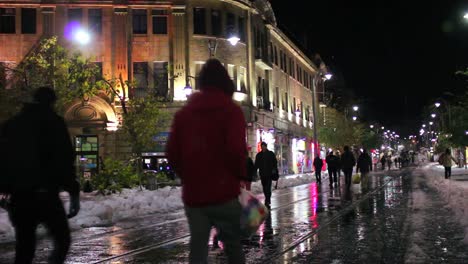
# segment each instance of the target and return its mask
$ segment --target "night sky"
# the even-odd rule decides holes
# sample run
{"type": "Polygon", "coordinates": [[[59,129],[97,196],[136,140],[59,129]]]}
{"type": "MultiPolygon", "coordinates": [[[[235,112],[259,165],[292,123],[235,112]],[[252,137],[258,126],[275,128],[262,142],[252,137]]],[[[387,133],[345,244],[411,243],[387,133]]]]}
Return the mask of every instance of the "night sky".
{"type": "Polygon", "coordinates": [[[465,89],[466,84],[461,76],[454,75],[456,71],[468,68],[468,21],[463,18],[464,13],[468,11],[468,1],[446,0],[417,1],[409,0],[376,1],[361,5],[354,1],[329,0],[325,1],[298,1],[270,0],[280,28],[287,28],[291,37],[306,46],[313,52],[318,52],[332,71],[341,73],[346,89],[351,89],[361,103],[361,119],[370,122],[376,121],[405,135],[416,132],[423,121],[422,112],[423,107],[432,103],[436,97],[442,96],[444,92],[465,89]]]}

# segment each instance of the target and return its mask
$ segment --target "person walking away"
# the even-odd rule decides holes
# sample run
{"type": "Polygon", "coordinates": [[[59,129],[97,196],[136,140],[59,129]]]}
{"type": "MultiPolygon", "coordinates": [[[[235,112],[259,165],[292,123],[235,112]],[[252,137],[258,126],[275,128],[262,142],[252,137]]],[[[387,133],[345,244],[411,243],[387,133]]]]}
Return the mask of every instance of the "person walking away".
{"type": "Polygon", "coordinates": [[[386,158],[386,162],[388,166],[388,170],[391,170],[392,163],[392,159],[390,155],[386,158]]]}
{"type": "Polygon", "coordinates": [[[265,198],[265,206],[270,209],[272,189],[272,175],[277,172],[277,161],[274,153],[268,150],[266,142],[261,142],[261,151],[256,155],[255,162],[255,167],[259,172],[265,198]]]}
{"type": "Polygon", "coordinates": [[[42,87],[35,90],[33,97],[34,102],[25,104],[22,110],[17,115],[5,122],[2,128],[1,134],[10,155],[5,162],[8,168],[3,168],[4,177],[9,177],[13,180],[7,191],[10,195],[10,206],[9,215],[15,230],[16,246],[15,264],[32,263],[35,254],[36,244],[36,230],[39,224],[43,224],[52,238],[54,246],[49,259],[49,263],[64,263],[71,243],[70,231],[67,218],[74,217],[80,209],[79,196],[80,187],[76,178],[74,165],[75,155],[69,133],[63,118],[57,115],[53,108],[57,98],[52,88],[48,87],[42,87]],[[58,194],[62,189],[68,192],[70,196],[69,210],[68,215],[58,194]],[[27,162],[24,162],[24,153],[28,154],[27,162]]]}
{"type": "Polygon", "coordinates": [[[452,159],[457,165],[457,162],[453,156],[451,154],[450,149],[447,148],[445,152],[440,156],[438,161],[445,169],[445,179],[449,179],[451,176],[452,159]]]}
{"type": "Polygon", "coordinates": [[[255,180],[256,176],[256,171],[254,163],[252,159],[247,154],[246,167],[247,173],[247,177],[245,182],[244,183],[246,190],[250,191],[252,182],[255,180]]]}
{"type": "Polygon", "coordinates": [[[327,156],[326,159],[327,166],[329,175],[329,184],[330,188],[333,188],[333,183],[337,184],[338,178],[338,171],[337,173],[338,167],[339,159],[338,157],[334,155],[332,151],[330,151],[327,156]]]}
{"type": "Polygon", "coordinates": [[[368,185],[368,176],[370,171],[372,171],[372,160],[366,149],[363,149],[363,151],[358,158],[356,169],[356,173],[360,172],[361,174],[361,184],[364,189],[367,189],[368,185]]]}
{"type": "Polygon", "coordinates": [[[190,231],[190,245],[189,263],[207,263],[209,234],[213,225],[219,232],[219,238],[223,243],[228,262],[232,264],[245,263],[245,259],[241,245],[240,227],[241,207],[238,198],[240,191],[241,181],[246,179],[246,150],[245,133],[246,123],[241,109],[232,99],[234,86],[226,70],[217,59],[208,59],[200,71],[198,82],[201,91],[191,95],[186,105],[176,113],[171,128],[167,149],[169,162],[180,178],[182,183],[182,197],[190,231]],[[210,168],[206,169],[207,163],[210,168]]]}
{"type": "Polygon", "coordinates": [[[348,189],[350,188],[351,184],[351,180],[353,168],[355,166],[356,162],[356,161],[352,152],[350,151],[349,146],[344,146],[344,151],[342,155],[341,156],[341,164],[345,177],[345,182],[348,189]]]}
{"type": "Polygon", "coordinates": [[[382,157],[380,161],[381,162],[381,166],[382,170],[385,170],[386,158],[385,154],[383,155],[382,156],[382,157]]]}
{"type": "Polygon", "coordinates": [[[315,172],[316,180],[317,183],[321,184],[321,173],[323,165],[323,161],[322,160],[319,156],[320,155],[316,155],[316,156],[313,163],[315,172]]]}

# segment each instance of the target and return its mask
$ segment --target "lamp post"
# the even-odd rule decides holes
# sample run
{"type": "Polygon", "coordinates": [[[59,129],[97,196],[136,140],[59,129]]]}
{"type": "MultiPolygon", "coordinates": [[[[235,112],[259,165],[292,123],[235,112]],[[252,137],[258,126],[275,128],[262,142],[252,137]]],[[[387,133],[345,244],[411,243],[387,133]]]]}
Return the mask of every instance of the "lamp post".
{"type": "MultiPolygon", "coordinates": [[[[438,108],[443,105],[444,105],[447,110],[448,114],[448,124],[447,128],[450,129],[451,125],[451,108],[449,103],[445,100],[441,98],[438,98],[445,104],[442,104],[439,102],[438,101],[434,103],[435,107],[438,108]]],[[[441,118],[442,128],[445,129],[444,120],[443,116],[441,116],[441,118]]],[[[435,114],[433,114],[430,116],[434,115],[433,119],[435,116],[435,114]]]]}
{"type": "Polygon", "coordinates": [[[313,123],[313,127],[314,147],[314,153],[316,156],[318,152],[319,153],[318,141],[317,137],[317,124],[316,105],[316,94],[317,86],[319,83],[320,79],[322,79],[322,81],[329,80],[332,78],[332,74],[328,73],[327,72],[324,76],[319,72],[317,72],[315,76],[314,76],[312,88],[312,105],[313,123]]]}

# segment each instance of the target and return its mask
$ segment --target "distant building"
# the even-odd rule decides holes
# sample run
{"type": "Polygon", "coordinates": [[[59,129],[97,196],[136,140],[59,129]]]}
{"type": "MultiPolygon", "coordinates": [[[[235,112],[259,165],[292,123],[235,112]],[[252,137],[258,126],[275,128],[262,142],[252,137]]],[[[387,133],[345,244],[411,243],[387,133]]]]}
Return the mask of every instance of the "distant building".
{"type": "MultiPolygon", "coordinates": [[[[82,51],[86,55],[92,56],[101,68],[104,76],[111,77],[123,76],[124,80],[135,80],[139,86],[130,94],[138,94],[140,88],[152,87],[166,100],[172,113],[181,107],[186,99],[184,89],[187,85],[197,90],[196,79],[205,60],[212,56],[218,58],[226,67],[237,88],[236,98],[242,106],[247,122],[247,142],[252,156],[257,152],[260,141],[266,141],[271,149],[277,154],[282,172],[298,172],[311,170],[314,140],[310,132],[313,125],[312,99],[316,99],[312,91],[315,76],[320,76],[326,71],[324,64],[316,65],[276,26],[275,16],[268,1],[227,0],[111,1],[26,1],[12,0],[0,5],[0,63],[12,65],[21,61],[39,42],[42,37],[57,35],[65,46],[82,51]],[[90,43],[83,45],[67,38],[69,23],[74,23],[91,34],[90,43]],[[233,36],[240,38],[236,46],[231,45],[228,39],[233,36]]],[[[124,143],[115,138],[115,130],[119,121],[118,104],[96,96],[86,104],[77,101],[65,114],[78,152],[77,162],[86,160],[88,169],[98,165],[100,157],[124,155],[128,150],[124,143]]],[[[160,148],[148,153],[148,160],[151,155],[162,155],[167,133],[155,136],[160,148]]],[[[9,81],[5,73],[0,73],[5,84],[9,81]]],[[[323,85],[321,76],[316,83],[323,85]]],[[[317,113],[319,105],[316,101],[317,113]]]]}

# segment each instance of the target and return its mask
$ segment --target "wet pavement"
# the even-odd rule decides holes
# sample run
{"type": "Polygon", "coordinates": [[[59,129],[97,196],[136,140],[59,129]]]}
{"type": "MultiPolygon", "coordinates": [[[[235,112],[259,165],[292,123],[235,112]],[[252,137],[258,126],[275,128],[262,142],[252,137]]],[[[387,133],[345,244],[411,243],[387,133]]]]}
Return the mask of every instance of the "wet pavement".
{"type": "MultiPolygon", "coordinates": [[[[248,263],[424,263],[468,263],[467,246],[462,243],[463,231],[452,219],[453,213],[445,207],[437,192],[426,185],[422,174],[414,175],[415,168],[398,171],[370,174],[367,186],[355,183],[348,191],[343,184],[332,189],[328,187],[328,179],[324,179],[321,185],[314,183],[274,191],[272,198],[272,208],[271,215],[251,238],[242,240],[248,263]],[[426,207],[415,212],[412,207],[415,191],[425,194],[425,198],[435,202],[428,203],[426,207]],[[412,254],[408,253],[425,252],[424,254],[412,254]]],[[[68,259],[68,263],[186,263],[188,256],[188,228],[183,210],[169,214],[156,214],[120,222],[112,226],[87,228],[73,234],[74,241],[68,259]]],[[[51,246],[49,241],[43,240],[39,243],[36,263],[46,263],[46,258],[51,246]]],[[[13,244],[5,244],[0,247],[0,263],[11,263],[13,256],[13,244]]],[[[210,263],[225,263],[222,249],[210,248],[210,263]]]]}

